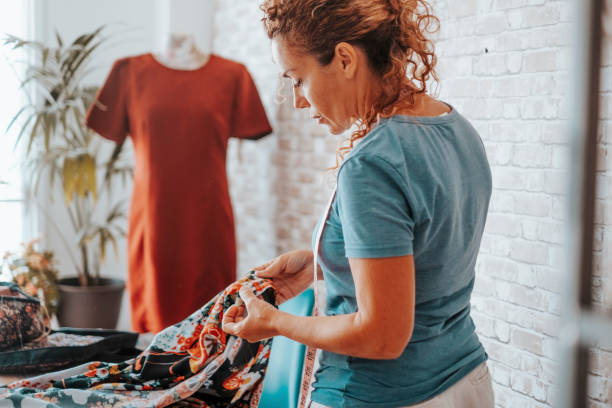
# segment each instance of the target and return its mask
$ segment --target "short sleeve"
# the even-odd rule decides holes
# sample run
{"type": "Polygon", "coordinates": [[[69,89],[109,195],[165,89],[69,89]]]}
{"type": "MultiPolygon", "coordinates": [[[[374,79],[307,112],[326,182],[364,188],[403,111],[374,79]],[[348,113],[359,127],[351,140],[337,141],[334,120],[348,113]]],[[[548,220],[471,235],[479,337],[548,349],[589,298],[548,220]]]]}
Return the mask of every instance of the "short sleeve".
{"type": "Polygon", "coordinates": [[[413,254],[413,237],[414,223],[405,191],[405,182],[390,164],[378,156],[357,156],[348,158],[339,171],[336,200],[345,244],[345,255],[350,258],[378,258],[409,255],[413,254]]]}
{"type": "Polygon", "coordinates": [[[272,132],[272,130],[261,101],[256,87],[249,73],[246,68],[242,67],[237,81],[231,127],[232,129],[232,137],[248,139],[258,139],[267,135],[272,132]]]}
{"type": "Polygon", "coordinates": [[[129,132],[129,126],[127,110],[127,96],[129,87],[128,72],[129,63],[127,59],[120,59],[115,62],[105,82],[98,92],[96,99],[89,109],[86,116],[86,125],[91,129],[103,137],[119,143],[123,142],[129,132]]]}

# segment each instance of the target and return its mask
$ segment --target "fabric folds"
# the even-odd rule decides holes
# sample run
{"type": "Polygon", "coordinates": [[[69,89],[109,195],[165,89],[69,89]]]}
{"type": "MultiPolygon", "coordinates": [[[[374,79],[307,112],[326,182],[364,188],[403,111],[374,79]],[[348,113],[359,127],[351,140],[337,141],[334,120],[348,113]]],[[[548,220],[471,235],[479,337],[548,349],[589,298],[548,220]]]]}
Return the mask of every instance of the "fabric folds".
{"type": "Polygon", "coordinates": [[[0,406],[8,408],[11,400],[14,407],[36,406],[36,402],[47,407],[198,407],[209,408],[232,407],[240,408],[257,407],[270,353],[272,338],[253,343],[225,333],[220,329],[224,313],[233,304],[242,302],[237,293],[243,285],[253,290],[256,295],[276,306],[276,290],[269,280],[258,278],[251,272],[222,291],[205,305],[178,324],[168,327],[156,335],[150,346],[137,357],[120,363],[94,361],[71,368],[19,381],[0,388],[0,406]]]}

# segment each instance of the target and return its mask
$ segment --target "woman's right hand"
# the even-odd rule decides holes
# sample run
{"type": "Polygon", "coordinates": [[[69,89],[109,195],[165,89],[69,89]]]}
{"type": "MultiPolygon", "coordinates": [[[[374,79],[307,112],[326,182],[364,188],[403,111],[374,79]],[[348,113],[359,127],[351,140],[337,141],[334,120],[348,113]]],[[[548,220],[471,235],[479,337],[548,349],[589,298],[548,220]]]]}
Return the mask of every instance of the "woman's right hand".
{"type": "Polygon", "coordinates": [[[277,289],[277,303],[280,304],[296,296],[305,290],[313,281],[313,253],[309,250],[297,250],[285,253],[253,269],[258,277],[267,278],[272,280],[277,289]]]}

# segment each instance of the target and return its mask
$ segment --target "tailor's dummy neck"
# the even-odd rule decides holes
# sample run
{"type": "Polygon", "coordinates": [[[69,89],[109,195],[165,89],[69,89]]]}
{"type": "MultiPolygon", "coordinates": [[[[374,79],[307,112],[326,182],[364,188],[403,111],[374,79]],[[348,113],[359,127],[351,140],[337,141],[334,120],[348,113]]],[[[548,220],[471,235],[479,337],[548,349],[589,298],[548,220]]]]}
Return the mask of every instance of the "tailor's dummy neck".
{"type": "Polygon", "coordinates": [[[168,36],[165,49],[159,53],[155,53],[154,56],[159,62],[173,69],[190,70],[194,70],[203,66],[208,62],[210,55],[202,52],[198,50],[193,36],[189,34],[173,33],[168,36]]]}

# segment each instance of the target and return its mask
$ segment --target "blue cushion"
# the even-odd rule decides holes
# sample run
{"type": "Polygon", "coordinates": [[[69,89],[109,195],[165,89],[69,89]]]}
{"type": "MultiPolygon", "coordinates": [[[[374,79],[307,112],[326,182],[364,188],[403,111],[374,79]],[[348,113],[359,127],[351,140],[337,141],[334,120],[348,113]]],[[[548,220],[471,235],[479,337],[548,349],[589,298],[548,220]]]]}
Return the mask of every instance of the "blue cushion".
{"type": "MultiPolygon", "coordinates": [[[[304,358],[306,347],[301,344],[282,336],[277,336],[273,340],[270,358],[264,381],[263,392],[258,408],[295,408],[298,404],[299,392],[304,358]]],[[[314,303],[314,290],[309,288],[301,294],[281,305],[280,310],[294,315],[307,316],[311,315],[314,303]]]]}

